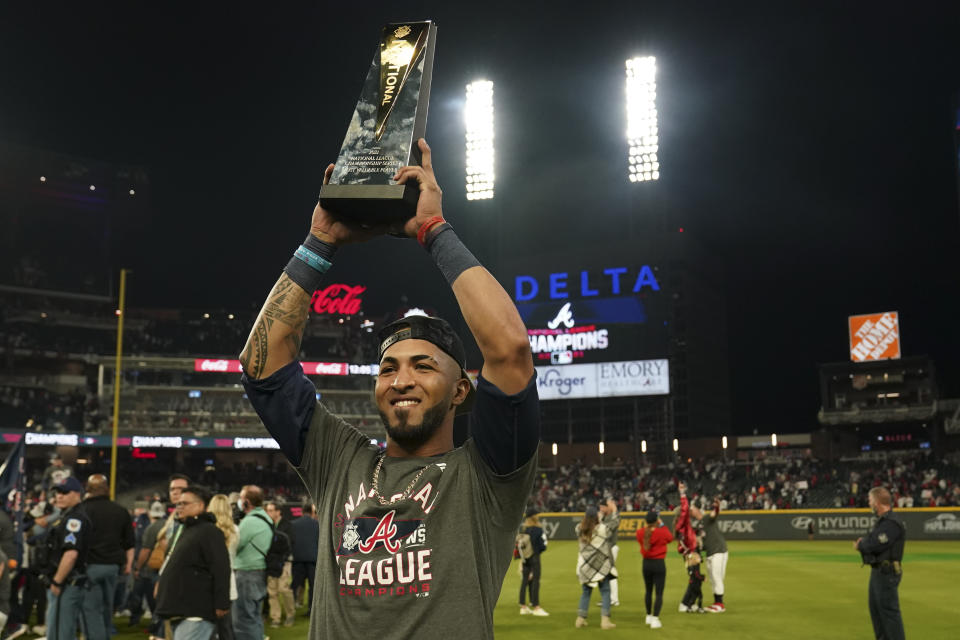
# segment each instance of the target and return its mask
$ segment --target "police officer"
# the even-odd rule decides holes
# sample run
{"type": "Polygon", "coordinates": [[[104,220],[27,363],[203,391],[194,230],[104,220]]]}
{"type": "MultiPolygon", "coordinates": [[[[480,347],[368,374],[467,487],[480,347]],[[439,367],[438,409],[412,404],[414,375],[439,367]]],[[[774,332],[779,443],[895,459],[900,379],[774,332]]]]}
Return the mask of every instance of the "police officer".
{"type": "Polygon", "coordinates": [[[904,629],[899,605],[898,588],[902,574],[902,560],[906,536],[905,525],[893,514],[889,490],[882,487],[875,487],[869,491],[869,506],[878,518],[874,527],[866,538],[858,538],[853,547],[862,554],[863,563],[872,566],[869,587],[869,609],[875,636],[879,640],[903,640],[904,629]]]}
{"type": "Polygon", "coordinates": [[[88,550],[88,539],[92,528],[90,521],[81,504],[83,487],[75,477],[69,476],[53,488],[56,495],[56,505],[61,511],[61,518],[48,537],[50,548],[51,568],[49,574],[49,582],[46,624],[47,638],[51,640],[72,640],[77,637],[78,622],[82,615],[82,605],[86,579],[85,572],[88,550]]]}

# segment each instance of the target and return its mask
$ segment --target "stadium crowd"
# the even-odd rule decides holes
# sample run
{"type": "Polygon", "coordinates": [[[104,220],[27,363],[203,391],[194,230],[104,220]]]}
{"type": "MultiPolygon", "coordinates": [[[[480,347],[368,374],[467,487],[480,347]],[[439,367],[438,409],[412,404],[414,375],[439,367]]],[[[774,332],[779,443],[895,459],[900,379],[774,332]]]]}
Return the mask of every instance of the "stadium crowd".
{"type": "Polygon", "coordinates": [[[693,494],[703,496],[720,496],[721,510],[867,507],[867,493],[871,487],[883,485],[891,488],[896,506],[960,506],[960,460],[956,456],[941,458],[927,453],[899,455],[882,462],[867,460],[827,463],[809,457],[785,461],[765,459],[746,464],[720,459],[679,460],[665,464],[623,464],[608,469],[576,463],[543,471],[530,500],[539,511],[580,511],[602,499],[613,498],[621,511],[645,511],[652,508],[675,508],[680,502],[675,488],[681,479],[687,479],[693,494]]]}
{"type": "Polygon", "coordinates": [[[92,432],[100,430],[109,418],[102,411],[97,396],[91,392],[76,391],[65,393],[58,393],[45,389],[40,386],[26,387],[7,385],[0,385],[0,420],[6,424],[53,432],[92,432]]]}

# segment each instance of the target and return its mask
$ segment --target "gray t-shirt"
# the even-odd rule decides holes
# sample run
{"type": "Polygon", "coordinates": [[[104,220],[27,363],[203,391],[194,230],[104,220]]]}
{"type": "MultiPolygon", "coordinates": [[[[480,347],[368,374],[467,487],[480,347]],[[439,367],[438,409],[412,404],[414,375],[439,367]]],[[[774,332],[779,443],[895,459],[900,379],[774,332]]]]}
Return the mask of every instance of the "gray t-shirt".
{"type": "MultiPolygon", "coordinates": [[[[511,557],[515,536],[536,470],[536,454],[511,474],[497,476],[482,459],[473,440],[443,455],[425,458],[384,458],[379,475],[379,492],[387,502],[406,491],[410,497],[383,506],[372,491],[373,473],[382,452],[369,439],[318,403],[310,426],[299,471],[318,508],[320,530],[310,638],[352,638],[361,635],[379,640],[417,638],[487,639],[493,637],[493,613],[511,557]]],[[[503,416],[508,409],[533,402],[533,416],[537,416],[535,383],[516,396],[507,396],[482,380],[472,412],[471,430],[494,428],[489,422],[503,416]]],[[[531,415],[519,409],[514,415],[531,415]]]]}
{"type": "MultiPolygon", "coordinates": [[[[141,542],[141,550],[146,549],[152,550],[156,544],[159,533],[165,524],[165,519],[158,519],[150,524],[145,530],[141,542]]],[[[147,578],[152,578],[158,575],[158,571],[151,568],[145,563],[139,573],[140,577],[147,578]]]]}
{"type": "Polygon", "coordinates": [[[703,514],[702,522],[704,534],[703,541],[703,548],[706,556],[727,552],[727,544],[719,528],[717,519],[714,515],[712,511],[703,514]]]}

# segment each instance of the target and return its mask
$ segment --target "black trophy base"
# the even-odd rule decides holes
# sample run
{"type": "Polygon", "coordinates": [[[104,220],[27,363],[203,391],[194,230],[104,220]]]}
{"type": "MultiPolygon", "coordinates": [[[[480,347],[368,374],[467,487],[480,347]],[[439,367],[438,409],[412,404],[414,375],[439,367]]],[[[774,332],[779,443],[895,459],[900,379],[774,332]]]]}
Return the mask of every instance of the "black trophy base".
{"type": "Polygon", "coordinates": [[[378,224],[404,222],[415,215],[419,192],[419,186],[415,181],[413,185],[402,184],[394,185],[347,185],[329,184],[323,185],[320,194],[320,203],[322,207],[342,218],[361,224],[378,224]]]}

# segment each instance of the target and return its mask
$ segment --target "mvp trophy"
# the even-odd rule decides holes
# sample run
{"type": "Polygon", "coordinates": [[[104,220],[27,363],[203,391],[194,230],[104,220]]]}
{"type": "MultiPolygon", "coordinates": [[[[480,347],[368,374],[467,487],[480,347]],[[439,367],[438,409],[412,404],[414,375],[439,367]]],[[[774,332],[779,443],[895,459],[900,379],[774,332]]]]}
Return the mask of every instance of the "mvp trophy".
{"type": "Polygon", "coordinates": [[[431,21],[388,24],[383,29],[378,53],[371,64],[330,180],[320,191],[320,202],[323,207],[353,221],[370,225],[403,221],[414,215],[419,194],[418,183],[397,184],[390,178],[403,166],[420,164],[421,154],[416,142],[425,132],[437,26],[431,21]]]}

